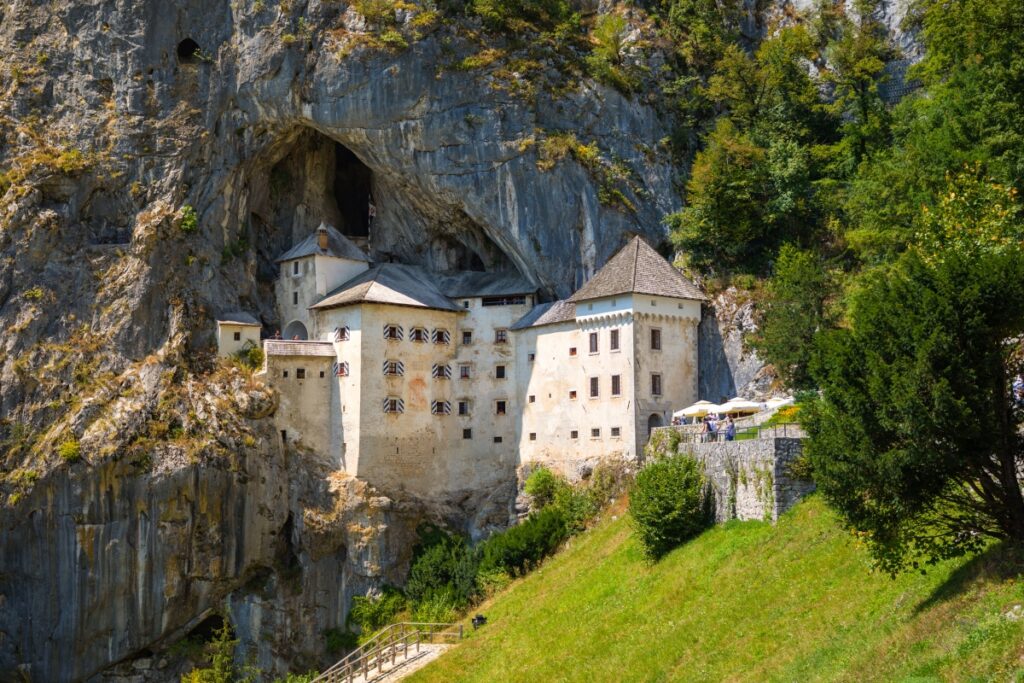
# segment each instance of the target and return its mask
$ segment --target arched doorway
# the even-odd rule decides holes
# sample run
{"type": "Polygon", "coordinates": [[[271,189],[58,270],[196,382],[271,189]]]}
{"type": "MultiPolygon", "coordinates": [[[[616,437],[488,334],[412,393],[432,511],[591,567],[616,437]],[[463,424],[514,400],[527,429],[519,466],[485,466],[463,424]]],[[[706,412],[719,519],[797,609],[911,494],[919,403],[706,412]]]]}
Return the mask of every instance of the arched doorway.
{"type": "Polygon", "coordinates": [[[664,420],[660,414],[651,414],[648,420],[648,426],[647,435],[649,440],[654,428],[664,426],[664,420]]]}
{"type": "Polygon", "coordinates": [[[293,321],[286,326],[283,336],[285,340],[308,340],[308,334],[305,325],[299,321],[293,321]]]}

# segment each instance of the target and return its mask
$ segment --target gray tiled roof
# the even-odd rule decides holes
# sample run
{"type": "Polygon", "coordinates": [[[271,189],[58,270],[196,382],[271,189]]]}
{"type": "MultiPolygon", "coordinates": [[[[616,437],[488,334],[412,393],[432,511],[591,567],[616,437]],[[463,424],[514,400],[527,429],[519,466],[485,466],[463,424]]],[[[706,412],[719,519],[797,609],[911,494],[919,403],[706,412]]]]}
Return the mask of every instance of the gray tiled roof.
{"type": "Polygon", "coordinates": [[[328,237],[328,247],[325,251],[319,248],[317,230],[312,233],[278,258],[275,262],[282,262],[312,255],[332,256],[352,260],[369,262],[370,258],[358,247],[354,243],[331,226],[320,224],[327,229],[328,237]]]}
{"type": "Polygon", "coordinates": [[[496,272],[480,272],[466,271],[452,274],[442,275],[437,278],[439,289],[447,296],[456,298],[461,297],[523,295],[533,293],[538,289],[516,271],[496,272]]]}
{"type": "Polygon", "coordinates": [[[582,287],[567,300],[575,302],[629,293],[637,293],[676,298],[703,300],[707,299],[699,289],[641,238],[637,236],[610,258],[606,264],[582,287]]]}
{"type": "Polygon", "coordinates": [[[373,267],[345,283],[310,308],[315,309],[326,309],[362,303],[379,303],[454,311],[463,310],[442,293],[435,283],[438,277],[414,266],[387,263],[373,267]]]}
{"type": "Polygon", "coordinates": [[[517,330],[575,320],[576,304],[563,300],[537,305],[528,313],[512,325],[510,329],[517,330]]]}
{"type": "Polygon", "coordinates": [[[254,326],[261,326],[260,322],[255,317],[248,313],[244,312],[228,312],[219,316],[217,320],[220,323],[254,326]]]}

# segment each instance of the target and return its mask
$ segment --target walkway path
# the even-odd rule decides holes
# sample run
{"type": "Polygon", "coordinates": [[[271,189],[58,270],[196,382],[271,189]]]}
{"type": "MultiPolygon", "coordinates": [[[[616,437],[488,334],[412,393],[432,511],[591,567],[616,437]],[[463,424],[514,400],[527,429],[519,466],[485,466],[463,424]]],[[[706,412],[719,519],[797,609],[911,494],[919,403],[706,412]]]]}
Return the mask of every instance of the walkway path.
{"type": "Polygon", "coordinates": [[[396,683],[433,661],[451,646],[446,644],[420,644],[420,654],[412,654],[406,659],[398,659],[393,666],[385,663],[381,671],[370,672],[366,678],[360,676],[354,677],[352,683],[396,683]]]}

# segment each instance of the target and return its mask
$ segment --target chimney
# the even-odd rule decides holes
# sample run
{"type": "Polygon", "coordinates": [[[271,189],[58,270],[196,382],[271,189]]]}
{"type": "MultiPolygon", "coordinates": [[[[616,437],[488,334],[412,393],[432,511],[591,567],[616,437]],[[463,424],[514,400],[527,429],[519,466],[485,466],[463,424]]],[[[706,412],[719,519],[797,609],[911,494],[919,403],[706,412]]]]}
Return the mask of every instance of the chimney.
{"type": "Polygon", "coordinates": [[[317,230],[318,245],[320,250],[325,251],[328,249],[328,233],[326,225],[323,223],[321,223],[317,230]]]}

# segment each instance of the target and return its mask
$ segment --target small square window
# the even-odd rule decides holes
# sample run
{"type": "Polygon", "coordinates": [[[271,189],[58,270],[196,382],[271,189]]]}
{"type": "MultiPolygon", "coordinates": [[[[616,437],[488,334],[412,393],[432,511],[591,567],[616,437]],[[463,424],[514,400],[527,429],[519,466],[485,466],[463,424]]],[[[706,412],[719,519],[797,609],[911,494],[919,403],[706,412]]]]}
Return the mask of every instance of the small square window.
{"type": "Polygon", "coordinates": [[[472,344],[472,337],[473,333],[469,330],[464,330],[462,333],[462,345],[468,345],[472,344]]]}
{"type": "Polygon", "coordinates": [[[662,350],[662,344],[661,329],[651,329],[650,342],[650,348],[653,350],[662,350]]]}
{"type": "Polygon", "coordinates": [[[570,347],[569,350],[569,356],[576,356],[577,354],[577,348],[575,347],[570,347]]]}
{"type": "Polygon", "coordinates": [[[495,377],[498,379],[506,379],[506,365],[497,365],[495,368],[495,377]]]}
{"type": "Polygon", "coordinates": [[[529,440],[532,441],[536,441],[536,433],[529,433],[529,440]]]}
{"type": "Polygon", "coordinates": [[[500,436],[494,436],[493,439],[493,443],[502,443],[504,439],[500,436]]]}
{"type": "Polygon", "coordinates": [[[470,301],[468,300],[464,300],[463,303],[463,307],[466,309],[470,308],[470,301]]]}
{"type": "Polygon", "coordinates": [[[289,372],[288,370],[284,370],[282,374],[283,379],[284,378],[288,378],[289,376],[289,372]]]}
{"type": "Polygon", "coordinates": [[[459,367],[459,373],[460,379],[471,379],[471,366],[468,364],[461,364],[459,367]]]}
{"type": "Polygon", "coordinates": [[[613,375],[611,378],[611,392],[613,396],[621,396],[621,375],[613,375]]]}
{"type": "Polygon", "coordinates": [[[577,397],[577,391],[575,390],[570,390],[569,395],[570,400],[575,400],[577,397]]]}
{"type": "Polygon", "coordinates": [[[530,362],[534,362],[536,354],[534,353],[529,353],[528,356],[528,361],[530,362]]]}
{"type": "Polygon", "coordinates": [[[600,438],[601,433],[600,432],[600,428],[592,428],[590,434],[592,439],[593,438],[600,438]]]}
{"type": "Polygon", "coordinates": [[[233,340],[236,341],[240,341],[241,339],[241,333],[237,331],[233,333],[233,340]]]}
{"type": "Polygon", "coordinates": [[[414,342],[425,343],[428,341],[429,337],[428,331],[424,328],[420,327],[413,327],[410,332],[410,340],[414,342]]]}
{"type": "Polygon", "coordinates": [[[305,379],[305,370],[304,368],[300,368],[296,370],[296,379],[305,379]]]}
{"type": "Polygon", "coordinates": [[[508,330],[503,328],[495,330],[495,344],[504,344],[508,342],[508,330]]]}
{"type": "Polygon", "coordinates": [[[468,440],[468,439],[472,439],[472,429],[468,428],[464,429],[463,428],[462,437],[463,439],[468,440]]]}
{"type": "Polygon", "coordinates": [[[593,354],[597,354],[599,351],[599,340],[597,332],[590,332],[589,335],[589,353],[593,354]]]}
{"type": "Polygon", "coordinates": [[[319,370],[319,378],[324,378],[325,376],[325,371],[321,370],[320,372],[319,370]]]}
{"type": "Polygon", "coordinates": [[[468,416],[470,413],[469,406],[469,402],[466,400],[460,400],[458,403],[458,414],[461,416],[468,416]]]}
{"type": "Polygon", "coordinates": [[[578,439],[578,430],[571,430],[570,434],[570,438],[573,439],[578,439]]]}
{"type": "Polygon", "coordinates": [[[619,427],[613,427],[610,429],[610,433],[611,437],[617,438],[621,436],[621,428],[619,427]]]}
{"type": "Polygon", "coordinates": [[[599,395],[599,377],[591,377],[589,384],[589,394],[590,398],[597,398],[599,395]]]}
{"type": "Polygon", "coordinates": [[[529,395],[528,400],[529,403],[535,403],[536,399],[536,396],[534,395],[529,395]]]}
{"type": "Polygon", "coordinates": [[[614,329],[610,331],[610,351],[617,351],[620,349],[619,338],[619,329],[614,329]]]}
{"type": "Polygon", "coordinates": [[[499,400],[495,402],[496,408],[496,415],[505,415],[507,410],[507,402],[504,400],[499,400]]]}
{"type": "Polygon", "coordinates": [[[298,305],[298,292],[293,292],[293,305],[298,305]]]}

